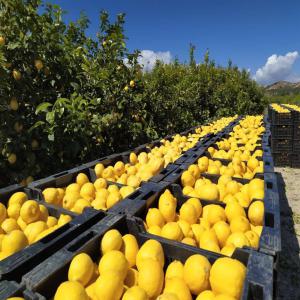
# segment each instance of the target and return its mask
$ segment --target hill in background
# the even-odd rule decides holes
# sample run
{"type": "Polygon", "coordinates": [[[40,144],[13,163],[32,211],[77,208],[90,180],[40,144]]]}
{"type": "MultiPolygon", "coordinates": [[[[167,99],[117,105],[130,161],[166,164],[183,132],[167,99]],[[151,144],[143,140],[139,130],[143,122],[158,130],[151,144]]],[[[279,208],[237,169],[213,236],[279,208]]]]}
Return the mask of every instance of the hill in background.
{"type": "Polygon", "coordinates": [[[294,83],[293,83],[286,81],[279,81],[265,87],[265,92],[270,102],[292,103],[296,103],[300,104],[300,82],[294,83]]]}

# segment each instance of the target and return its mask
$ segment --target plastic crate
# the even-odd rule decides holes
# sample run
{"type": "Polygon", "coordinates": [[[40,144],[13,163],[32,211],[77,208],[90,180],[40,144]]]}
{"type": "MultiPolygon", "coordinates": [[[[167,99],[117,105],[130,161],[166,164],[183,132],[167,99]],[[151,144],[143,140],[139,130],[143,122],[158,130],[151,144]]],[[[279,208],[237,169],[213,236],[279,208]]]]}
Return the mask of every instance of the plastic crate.
{"type": "Polygon", "coordinates": [[[34,300],[38,300],[40,296],[28,290],[23,286],[25,285],[21,285],[13,281],[6,281],[6,280],[0,282],[0,299],[5,299],[13,297],[20,297],[25,299],[34,300]]]}
{"type": "Polygon", "coordinates": [[[296,153],[300,153],[300,139],[298,140],[293,140],[293,152],[296,153]]]}
{"type": "Polygon", "coordinates": [[[280,113],[274,110],[275,109],[270,109],[270,113],[271,119],[270,118],[271,122],[270,120],[271,125],[292,125],[293,123],[293,117],[291,112],[287,113],[280,113]]]}
{"type": "Polygon", "coordinates": [[[291,153],[290,156],[291,167],[294,168],[300,168],[300,151],[296,152],[298,153],[291,153]]]}
{"type": "Polygon", "coordinates": [[[64,245],[72,240],[91,226],[97,223],[110,214],[104,212],[98,211],[92,209],[86,208],[82,214],[73,218],[70,222],[60,227],[40,240],[30,245],[1,261],[0,262],[0,280],[14,280],[18,282],[21,280],[22,275],[29,271],[33,266],[37,265],[45,259],[63,247],[64,245]]]}
{"type": "Polygon", "coordinates": [[[271,143],[271,148],[273,152],[285,152],[287,153],[292,151],[293,149],[293,140],[291,139],[284,139],[272,138],[271,143]]]}
{"type": "Polygon", "coordinates": [[[272,139],[275,138],[292,138],[293,136],[293,126],[281,125],[272,125],[271,127],[271,131],[272,139]]]}
{"type": "Polygon", "coordinates": [[[300,122],[299,124],[295,124],[294,126],[293,133],[293,137],[295,140],[300,139],[300,122]]]}
{"type": "Polygon", "coordinates": [[[285,152],[281,152],[277,153],[276,152],[272,152],[273,162],[274,160],[274,166],[277,167],[284,167],[291,166],[290,154],[285,152]]]}
{"type": "MultiPolygon", "coordinates": [[[[140,246],[146,241],[150,239],[155,239],[159,241],[163,248],[165,256],[165,267],[174,260],[178,260],[184,263],[189,256],[196,254],[204,255],[212,264],[219,258],[224,256],[219,254],[182,244],[174,241],[168,240],[140,231],[134,219],[127,219],[123,217],[116,216],[115,222],[92,228],[67,245],[65,248],[55,254],[23,277],[23,282],[27,288],[41,295],[40,300],[52,298],[60,283],[67,280],[67,274],[70,263],[75,255],[83,252],[89,254],[94,261],[97,261],[100,257],[99,245],[103,235],[108,230],[113,229],[117,229],[123,234],[130,233],[135,236],[140,246]]],[[[243,263],[247,269],[246,277],[241,299],[264,299],[269,300],[273,299],[273,257],[256,252],[242,249],[237,249],[232,257],[243,263]]]]}

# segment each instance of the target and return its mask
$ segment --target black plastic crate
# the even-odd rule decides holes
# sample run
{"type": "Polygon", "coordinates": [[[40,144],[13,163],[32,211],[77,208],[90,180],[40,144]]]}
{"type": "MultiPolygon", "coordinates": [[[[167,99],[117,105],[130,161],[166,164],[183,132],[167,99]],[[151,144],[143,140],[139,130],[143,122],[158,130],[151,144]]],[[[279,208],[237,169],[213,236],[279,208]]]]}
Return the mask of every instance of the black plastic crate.
{"type": "Polygon", "coordinates": [[[19,297],[30,300],[38,300],[40,296],[26,289],[24,285],[21,285],[13,281],[6,281],[6,280],[0,282],[0,299],[5,299],[13,297],[19,297]]]}
{"type": "Polygon", "coordinates": [[[13,280],[19,282],[21,279],[22,275],[29,271],[33,267],[41,262],[63,247],[64,245],[72,240],[91,226],[97,223],[107,216],[111,216],[110,214],[92,209],[86,208],[82,214],[73,218],[70,222],[65,224],[45,237],[10,256],[0,262],[0,280],[13,280]]]}
{"type": "Polygon", "coordinates": [[[274,152],[272,154],[275,168],[276,167],[284,167],[291,166],[290,154],[285,152],[277,152],[279,153],[274,152]]]}
{"type": "Polygon", "coordinates": [[[292,169],[293,168],[300,168],[300,152],[299,150],[296,154],[295,152],[290,154],[290,159],[292,169]]]}
{"type": "Polygon", "coordinates": [[[298,140],[293,140],[293,152],[296,153],[300,153],[300,139],[298,140]]]}
{"type": "Polygon", "coordinates": [[[271,125],[292,125],[293,123],[293,117],[291,112],[287,113],[280,113],[271,108],[270,110],[271,122],[270,120],[271,125]]]}
{"type": "Polygon", "coordinates": [[[292,151],[293,149],[293,141],[291,138],[287,139],[277,138],[272,138],[271,143],[271,148],[273,152],[285,152],[287,153],[292,151]]]}
{"type": "Polygon", "coordinates": [[[293,126],[283,125],[272,125],[271,127],[271,131],[272,139],[275,138],[292,138],[293,136],[293,130],[294,132],[293,126]]]}
{"type": "MultiPolygon", "coordinates": [[[[83,234],[67,245],[61,250],[45,261],[23,277],[23,282],[29,290],[36,292],[40,295],[40,300],[52,298],[60,283],[67,280],[67,273],[70,263],[75,255],[83,252],[89,254],[94,261],[100,258],[99,244],[105,232],[111,229],[118,229],[123,234],[130,233],[135,236],[140,246],[146,241],[150,239],[154,239],[160,242],[163,248],[165,256],[165,267],[174,260],[178,260],[184,263],[189,256],[196,254],[204,255],[212,264],[219,258],[224,256],[219,254],[193,247],[173,241],[164,239],[141,231],[134,219],[116,216],[115,221],[110,224],[95,226],[83,234]]],[[[246,266],[247,270],[244,286],[241,299],[264,299],[269,300],[273,299],[273,257],[253,251],[249,251],[242,249],[237,249],[233,255],[233,258],[238,260],[246,266]]]]}
{"type": "Polygon", "coordinates": [[[295,124],[294,127],[293,134],[293,138],[297,140],[298,139],[300,139],[300,122],[299,124],[295,124]]]}

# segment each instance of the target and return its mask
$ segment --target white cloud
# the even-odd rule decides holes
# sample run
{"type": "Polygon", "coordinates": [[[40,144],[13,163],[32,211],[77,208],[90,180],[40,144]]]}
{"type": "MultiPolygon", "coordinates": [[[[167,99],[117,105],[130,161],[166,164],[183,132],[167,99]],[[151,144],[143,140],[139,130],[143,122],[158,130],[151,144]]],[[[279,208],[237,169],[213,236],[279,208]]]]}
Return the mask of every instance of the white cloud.
{"type": "Polygon", "coordinates": [[[162,52],[155,52],[151,50],[142,50],[139,58],[138,59],[139,65],[140,63],[143,67],[144,72],[145,71],[149,71],[152,70],[155,65],[156,61],[159,60],[167,64],[171,62],[172,57],[170,51],[162,52]]]}
{"type": "Polygon", "coordinates": [[[283,80],[297,81],[297,77],[299,80],[299,76],[293,74],[292,69],[295,62],[299,56],[298,50],[293,52],[289,52],[284,55],[278,55],[274,54],[269,57],[265,65],[257,70],[253,78],[258,82],[265,85],[278,81],[283,80]]]}

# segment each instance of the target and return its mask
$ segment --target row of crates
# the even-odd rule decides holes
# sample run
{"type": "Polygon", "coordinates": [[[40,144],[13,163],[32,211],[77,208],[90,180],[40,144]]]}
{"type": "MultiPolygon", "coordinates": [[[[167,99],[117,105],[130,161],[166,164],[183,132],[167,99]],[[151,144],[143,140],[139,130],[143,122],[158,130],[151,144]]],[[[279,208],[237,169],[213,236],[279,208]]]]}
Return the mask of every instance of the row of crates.
{"type": "Polygon", "coordinates": [[[295,168],[300,168],[300,106],[292,105],[274,105],[270,104],[268,108],[268,118],[270,122],[271,132],[271,148],[274,160],[275,166],[287,166],[295,168]]]}
{"type": "MultiPolygon", "coordinates": [[[[174,163],[169,164],[155,176],[144,182],[132,193],[106,211],[87,208],[80,214],[61,208],[56,205],[47,203],[42,192],[47,187],[61,188],[67,186],[75,181],[78,174],[84,172],[92,183],[97,179],[94,168],[100,162],[106,167],[118,161],[128,162],[131,151],[137,154],[157,146],[157,142],[144,145],[124,153],[112,155],[48,177],[31,183],[27,188],[16,185],[0,190],[0,199],[5,206],[12,194],[22,191],[26,193],[29,198],[46,206],[51,216],[58,217],[62,214],[70,215],[72,220],[40,240],[5,259],[0,262],[0,299],[5,299],[9,297],[21,297],[32,300],[39,300],[52,299],[59,284],[68,279],[67,272],[73,257],[82,252],[89,254],[94,259],[99,259],[99,245],[104,234],[111,229],[117,229],[123,234],[129,233],[135,236],[140,246],[149,239],[155,239],[161,243],[167,264],[175,260],[180,260],[183,264],[189,256],[196,254],[200,254],[206,257],[211,264],[224,255],[148,233],[144,225],[144,218],[149,208],[157,207],[159,198],[167,189],[176,197],[179,209],[189,198],[183,194],[183,187],[181,183],[181,175],[200,158],[209,155],[209,148],[218,149],[217,143],[229,137],[232,130],[243,117],[239,117],[220,132],[207,136],[199,141],[196,146],[186,152],[174,163]]],[[[270,300],[276,297],[276,276],[281,248],[280,215],[280,189],[274,169],[273,160],[269,144],[271,134],[269,122],[264,118],[266,131],[260,136],[260,145],[256,148],[264,153],[259,159],[264,165],[263,173],[258,173],[254,176],[264,180],[264,215],[263,226],[258,249],[248,247],[236,248],[232,256],[246,266],[247,272],[241,297],[242,300],[258,299],[270,300]]],[[[204,199],[199,199],[203,207],[212,204],[224,207],[224,203],[220,201],[208,201],[204,199]]],[[[214,183],[218,182],[220,175],[203,173],[202,176],[209,179],[214,183]]],[[[236,177],[232,178],[241,184],[248,184],[251,180],[236,177]]],[[[223,159],[222,164],[231,162],[223,159]]],[[[107,184],[114,185],[114,181],[107,184]]]]}

